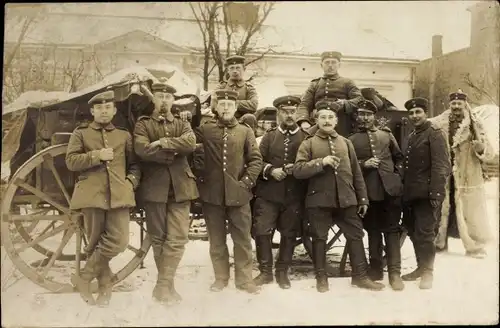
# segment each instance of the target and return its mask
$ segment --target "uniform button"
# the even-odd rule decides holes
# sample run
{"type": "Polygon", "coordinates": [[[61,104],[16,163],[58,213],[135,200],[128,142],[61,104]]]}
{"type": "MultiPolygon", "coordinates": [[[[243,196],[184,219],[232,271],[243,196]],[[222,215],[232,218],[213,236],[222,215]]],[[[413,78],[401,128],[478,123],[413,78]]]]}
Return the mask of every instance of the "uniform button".
{"type": "Polygon", "coordinates": [[[325,93],[328,94],[328,90],[326,90],[325,93]]]}
{"type": "Polygon", "coordinates": [[[226,162],[223,162],[223,165],[226,166],[226,162]]]}
{"type": "Polygon", "coordinates": [[[365,198],[360,199],[363,201],[365,201],[365,198]]]}
{"type": "Polygon", "coordinates": [[[223,171],[226,171],[226,168],[223,168],[223,171]]]}
{"type": "Polygon", "coordinates": [[[224,161],[228,158],[225,156],[223,156],[224,161]]]}
{"type": "Polygon", "coordinates": [[[226,154],[228,152],[224,149],[223,153],[226,154]]]}

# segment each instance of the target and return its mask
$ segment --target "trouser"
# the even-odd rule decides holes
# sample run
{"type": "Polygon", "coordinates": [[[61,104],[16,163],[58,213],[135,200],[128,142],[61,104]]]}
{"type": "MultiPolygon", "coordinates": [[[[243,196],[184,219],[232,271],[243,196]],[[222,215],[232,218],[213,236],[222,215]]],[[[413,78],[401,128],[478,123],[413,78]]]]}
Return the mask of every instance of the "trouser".
{"type": "Polygon", "coordinates": [[[401,267],[401,262],[400,243],[399,238],[401,230],[400,224],[401,216],[401,208],[400,204],[401,200],[399,197],[393,197],[386,195],[385,199],[381,201],[371,201],[370,206],[366,215],[363,219],[363,226],[368,233],[369,255],[369,260],[371,269],[377,272],[383,272],[383,238],[387,246],[387,264],[389,273],[400,273],[401,267]]]}
{"type": "MultiPolygon", "coordinates": [[[[357,213],[357,206],[351,206],[346,208],[327,208],[323,207],[307,208],[307,214],[310,224],[310,232],[314,243],[319,241],[324,243],[327,239],[329,230],[333,224],[337,224],[340,230],[344,235],[347,241],[346,247],[349,253],[352,270],[352,278],[365,278],[367,265],[366,256],[364,251],[363,240],[364,235],[362,222],[357,213]]],[[[326,258],[326,248],[324,254],[326,258]]],[[[326,261],[320,261],[323,263],[326,261]]],[[[319,269],[324,270],[324,268],[319,269]]]]}
{"type": "Polygon", "coordinates": [[[190,221],[189,213],[190,209],[190,201],[180,202],[175,202],[170,197],[168,203],[149,202],[145,202],[144,207],[146,214],[146,224],[151,241],[156,264],[159,273],[165,280],[173,280],[177,269],[185,250],[185,246],[188,242],[188,237],[190,221]]]}
{"type": "Polygon", "coordinates": [[[88,244],[85,250],[89,255],[98,250],[101,255],[110,259],[122,252],[126,249],[129,241],[129,234],[130,212],[130,208],[122,208],[106,210],[95,208],[86,208],[81,210],[84,216],[84,227],[85,233],[88,239],[88,244]]]}
{"type": "Polygon", "coordinates": [[[284,205],[266,200],[262,198],[256,198],[254,206],[254,218],[253,223],[255,236],[271,235],[274,229],[277,229],[283,237],[294,238],[301,235],[301,227],[302,205],[300,202],[295,202],[290,204],[284,205]]]}
{"type": "Polygon", "coordinates": [[[234,244],[235,282],[236,286],[242,286],[252,281],[252,249],[250,232],[252,223],[249,204],[241,206],[232,206],[216,205],[204,202],[203,205],[203,211],[207,227],[209,238],[209,251],[212,262],[216,280],[227,282],[230,276],[229,269],[229,254],[226,239],[226,221],[227,221],[230,234],[234,244]]]}
{"type": "Polygon", "coordinates": [[[455,180],[453,176],[450,178],[449,189],[449,211],[448,220],[447,233],[447,237],[458,238],[460,238],[457,222],[456,210],[455,193],[455,180]]]}
{"type": "Polygon", "coordinates": [[[439,213],[439,207],[435,208],[432,207],[429,199],[419,199],[405,203],[403,207],[403,224],[407,230],[414,247],[418,267],[425,271],[433,271],[436,250],[434,240],[436,235],[435,231],[439,213]]]}

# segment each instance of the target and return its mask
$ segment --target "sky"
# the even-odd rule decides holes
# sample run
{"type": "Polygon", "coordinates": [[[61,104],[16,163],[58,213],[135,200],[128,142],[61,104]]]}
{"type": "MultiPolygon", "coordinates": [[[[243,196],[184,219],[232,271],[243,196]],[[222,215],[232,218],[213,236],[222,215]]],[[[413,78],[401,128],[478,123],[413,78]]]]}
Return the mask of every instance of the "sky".
{"type": "MultiPolygon", "coordinates": [[[[285,47],[292,50],[301,49],[305,53],[317,53],[327,50],[337,50],[349,55],[373,57],[387,57],[417,59],[425,59],[431,57],[431,41],[434,34],[443,34],[443,49],[445,53],[468,47],[470,42],[470,14],[466,9],[480,1],[324,1],[320,2],[308,1],[283,1],[277,3],[265,23],[276,31],[268,35],[275,41],[282,39],[285,47]]],[[[51,12],[89,13],[128,16],[193,18],[189,4],[180,2],[172,3],[88,3],[50,4],[51,12]]],[[[179,40],[165,40],[175,42],[179,40]]]]}

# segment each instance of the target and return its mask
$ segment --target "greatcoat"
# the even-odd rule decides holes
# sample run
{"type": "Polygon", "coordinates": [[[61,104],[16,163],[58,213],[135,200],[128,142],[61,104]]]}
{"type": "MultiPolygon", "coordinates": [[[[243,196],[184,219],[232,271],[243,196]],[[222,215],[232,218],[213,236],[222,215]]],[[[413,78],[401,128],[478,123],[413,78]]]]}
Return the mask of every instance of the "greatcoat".
{"type": "MultiPolygon", "coordinates": [[[[483,124],[473,116],[471,119],[470,108],[464,111],[464,117],[456,132],[451,145],[447,142],[448,147],[454,156],[454,162],[452,168],[452,173],[455,180],[455,197],[457,225],[460,237],[466,251],[472,252],[482,249],[487,242],[491,240],[492,235],[487,213],[486,200],[482,167],[483,162],[491,161],[494,156],[492,147],[485,135],[483,124]],[[473,135],[471,131],[471,123],[473,123],[477,136],[485,145],[485,151],[481,154],[476,153],[472,146],[473,135]]],[[[445,188],[445,197],[442,205],[440,223],[435,242],[438,248],[444,248],[446,242],[450,208],[450,179],[448,177],[445,188]]],[[[449,109],[438,116],[430,119],[436,126],[442,129],[445,134],[449,136],[449,123],[450,111],[449,109]]]]}

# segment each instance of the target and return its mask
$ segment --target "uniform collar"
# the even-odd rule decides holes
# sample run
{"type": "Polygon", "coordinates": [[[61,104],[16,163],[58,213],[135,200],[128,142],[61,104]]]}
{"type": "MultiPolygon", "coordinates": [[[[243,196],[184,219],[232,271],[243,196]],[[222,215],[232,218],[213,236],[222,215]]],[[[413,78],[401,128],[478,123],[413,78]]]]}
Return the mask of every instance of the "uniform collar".
{"type": "Polygon", "coordinates": [[[92,122],[91,122],[89,126],[94,129],[96,130],[100,130],[104,128],[105,130],[110,131],[115,129],[115,126],[111,123],[110,123],[105,126],[102,125],[94,121],[92,122]]]}
{"type": "Polygon", "coordinates": [[[431,126],[431,122],[428,120],[425,122],[420,126],[415,127],[415,132],[418,133],[423,131],[427,129],[431,126]]]}
{"type": "Polygon", "coordinates": [[[150,117],[159,122],[163,122],[166,120],[170,122],[172,122],[174,119],[174,117],[172,113],[170,112],[165,113],[167,114],[161,115],[158,113],[153,113],[150,117]]]}
{"type": "Polygon", "coordinates": [[[239,80],[234,80],[230,79],[228,80],[228,84],[229,86],[233,86],[235,85],[239,87],[242,87],[245,83],[245,82],[243,79],[239,80]]]}
{"type": "Polygon", "coordinates": [[[296,134],[299,130],[300,129],[297,125],[292,129],[294,130],[284,129],[280,126],[278,126],[278,130],[283,134],[284,134],[288,133],[292,135],[296,134]]]}
{"type": "Polygon", "coordinates": [[[369,132],[374,132],[378,130],[376,126],[374,125],[370,128],[358,128],[358,130],[362,132],[366,132],[371,131],[369,132]]]}
{"type": "Polygon", "coordinates": [[[338,133],[334,130],[333,132],[329,133],[323,132],[322,130],[318,130],[315,134],[321,138],[325,139],[329,137],[333,137],[334,138],[338,137],[338,133]]]}
{"type": "Polygon", "coordinates": [[[338,73],[334,73],[336,74],[324,74],[323,78],[327,79],[331,79],[334,80],[339,78],[340,77],[338,73]]]}
{"type": "Polygon", "coordinates": [[[221,120],[217,119],[217,125],[220,127],[233,127],[237,125],[238,124],[238,120],[234,117],[228,122],[224,122],[221,120]]]}

